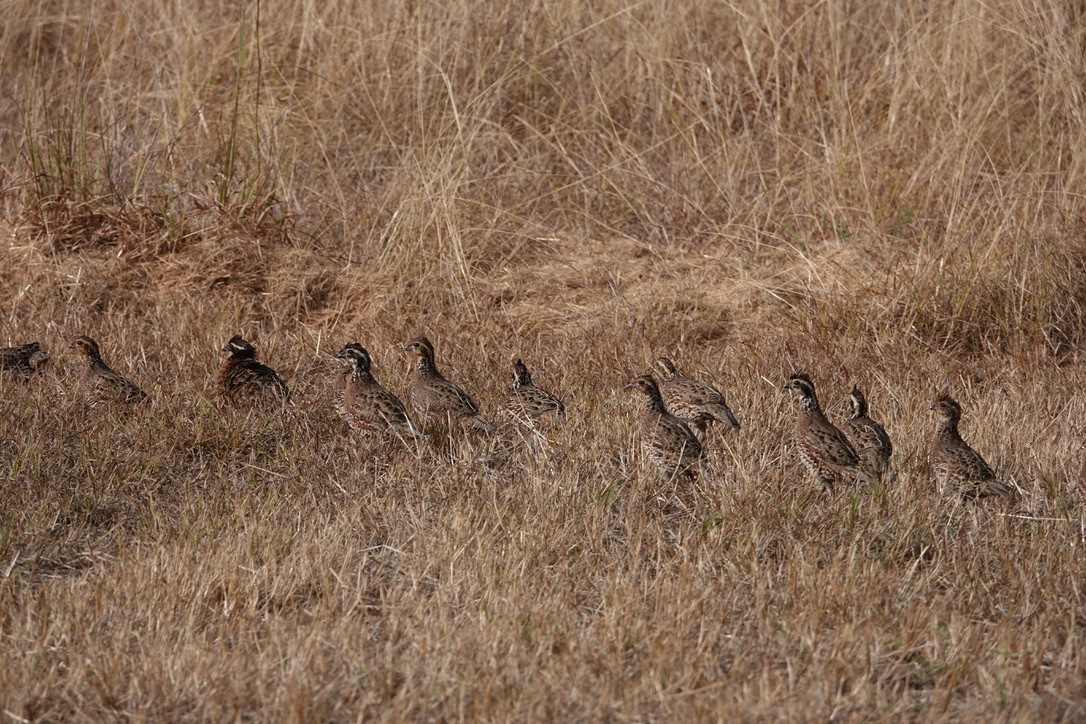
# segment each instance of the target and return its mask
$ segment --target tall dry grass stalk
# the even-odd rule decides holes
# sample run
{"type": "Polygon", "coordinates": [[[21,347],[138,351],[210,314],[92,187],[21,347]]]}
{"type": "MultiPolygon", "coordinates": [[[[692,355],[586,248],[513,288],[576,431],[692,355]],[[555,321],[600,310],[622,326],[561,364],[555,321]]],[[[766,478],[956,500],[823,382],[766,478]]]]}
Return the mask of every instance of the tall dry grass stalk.
{"type": "Polygon", "coordinates": [[[1080,719],[1086,716],[1086,521],[1082,506],[1086,268],[1082,191],[1086,186],[1086,12],[1080,3],[943,1],[890,3],[614,2],[243,4],[40,0],[8,4],[0,31],[0,343],[40,339],[56,354],[49,371],[34,379],[0,378],[0,709],[8,719],[575,719],[859,718],[1080,719]],[[461,441],[448,458],[429,452],[376,458],[347,434],[326,403],[332,352],[353,339],[372,350],[379,379],[402,393],[410,368],[395,346],[422,331],[435,341],[443,368],[495,412],[516,355],[568,402],[569,420],[549,446],[461,441]],[[685,516],[659,501],[659,481],[637,463],[626,383],[662,353],[725,389],[745,428],[709,437],[710,459],[685,516]],[[792,410],[778,386],[797,367],[810,372],[835,418],[852,383],[863,386],[898,450],[884,488],[821,498],[786,449],[792,410]],[[931,398],[947,388],[965,405],[965,436],[1024,493],[1018,506],[959,508],[938,497],[924,469],[931,398]],[[217,348],[235,332],[250,336],[296,391],[297,406],[281,419],[220,415],[209,402],[217,348]],[[87,333],[156,399],[142,411],[86,411],[67,341],[87,333]]]}

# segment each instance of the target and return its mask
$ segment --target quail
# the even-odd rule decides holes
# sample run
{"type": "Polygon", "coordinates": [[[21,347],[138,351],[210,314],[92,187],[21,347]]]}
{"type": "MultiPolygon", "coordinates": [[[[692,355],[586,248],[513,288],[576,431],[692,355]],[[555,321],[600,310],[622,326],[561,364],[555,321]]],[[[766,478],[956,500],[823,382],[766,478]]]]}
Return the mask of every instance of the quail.
{"type": "Polygon", "coordinates": [[[234,335],[222,349],[226,356],[220,367],[216,381],[216,399],[219,406],[270,408],[281,406],[290,400],[288,387],[276,371],[256,360],[256,348],[240,336],[234,335]]]}
{"type": "Polygon", "coordinates": [[[80,336],[70,345],[85,355],[88,364],[86,373],[85,382],[95,402],[119,402],[129,404],[142,402],[148,397],[132,380],[116,372],[103,361],[98,344],[94,339],[86,336],[80,336]]]}
{"type": "Polygon", "coordinates": [[[551,393],[534,385],[529,371],[520,358],[514,360],[512,384],[506,396],[505,412],[520,425],[533,429],[537,428],[539,418],[549,414],[559,421],[564,420],[565,410],[563,402],[551,393]]]}
{"type": "Polygon", "coordinates": [[[844,429],[861,463],[868,471],[881,478],[888,466],[892,451],[892,443],[883,426],[869,417],[867,402],[862,392],[855,385],[850,394],[851,416],[844,424],[844,429]]]}
{"type": "Polygon", "coordinates": [[[402,402],[391,392],[377,382],[371,373],[371,359],[367,350],[358,343],[347,343],[335,356],[349,362],[349,368],[342,391],[339,413],[351,429],[364,436],[371,437],[390,435],[403,439],[420,439],[426,436],[413,425],[402,402]]]}
{"type": "Polygon", "coordinates": [[[39,342],[32,342],[26,344],[4,348],[0,348],[0,370],[5,370],[23,373],[28,373],[38,371],[50,359],[50,355],[43,350],[39,342]]]}
{"type": "Polygon", "coordinates": [[[938,417],[937,429],[930,446],[928,456],[930,468],[940,488],[957,490],[966,500],[989,496],[1010,497],[1013,492],[1010,486],[998,480],[994,472],[985,460],[963,440],[958,430],[961,413],[960,404],[948,395],[941,395],[930,408],[938,417]]]}
{"type": "Polygon", "coordinates": [[[657,384],[652,375],[644,375],[627,384],[645,397],[639,420],[639,432],[642,450],[646,457],[669,478],[679,476],[691,481],[697,476],[694,467],[703,454],[702,445],[687,424],[667,411],[657,384]]]}
{"type": "Polygon", "coordinates": [[[487,432],[494,432],[494,426],[480,415],[478,406],[468,393],[454,383],[448,380],[438,371],[434,359],[434,347],[426,337],[420,337],[404,345],[402,350],[417,357],[415,380],[409,392],[409,400],[413,408],[422,419],[447,418],[466,428],[472,428],[487,432]]]}
{"type": "Polygon", "coordinates": [[[686,422],[703,437],[709,424],[715,421],[721,421],[735,431],[741,427],[721,392],[705,382],[687,377],[678,372],[673,362],[668,357],[661,357],[656,361],[660,377],[659,387],[666,407],[673,414],[686,422]]]}
{"type": "Polygon", "coordinates": [[[855,451],[843,433],[829,421],[820,407],[813,382],[805,373],[798,373],[790,376],[783,388],[797,393],[799,405],[794,428],[794,437],[797,450],[803,464],[811,476],[821,483],[827,491],[832,492],[835,484],[842,480],[860,480],[867,483],[876,482],[870,473],[864,470],[855,451]]]}

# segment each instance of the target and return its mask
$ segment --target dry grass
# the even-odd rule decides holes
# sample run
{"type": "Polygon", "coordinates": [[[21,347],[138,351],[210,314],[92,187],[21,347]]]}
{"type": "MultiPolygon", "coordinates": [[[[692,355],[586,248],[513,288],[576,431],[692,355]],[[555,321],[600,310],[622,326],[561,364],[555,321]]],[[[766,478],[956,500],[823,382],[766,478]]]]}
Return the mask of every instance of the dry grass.
{"type": "Polygon", "coordinates": [[[933,718],[1081,720],[1086,717],[1086,518],[1081,501],[1086,333],[1086,41],[1081,4],[1031,0],[1002,3],[610,2],[253,4],[128,2],[116,5],[43,0],[9,4],[0,34],[0,344],[40,339],[56,354],[49,370],[33,380],[0,378],[0,710],[8,719],[454,719],[933,718]],[[365,343],[385,384],[403,392],[410,370],[394,345],[425,331],[445,368],[495,412],[514,356],[525,357],[540,384],[565,396],[571,418],[550,449],[532,455],[525,444],[460,441],[451,460],[428,453],[378,459],[350,438],[326,402],[332,352],[348,339],[365,343]],[[745,429],[711,437],[711,463],[683,516],[656,500],[659,481],[632,456],[632,406],[620,387],[662,353],[726,389],[745,429]],[[886,489],[819,496],[786,451],[792,409],[778,386],[797,367],[813,375],[833,416],[853,382],[862,385],[897,447],[886,489]],[[957,508],[938,498],[924,468],[929,400],[945,387],[965,405],[965,435],[1024,492],[1018,507],[957,508]],[[234,332],[251,336],[297,392],[297,406],[281,420],[220,415],[208,401],[217,348],[234,332]],[[85,412],[67,340],[87,332],[155,398],[147,410],[85,412]]]}

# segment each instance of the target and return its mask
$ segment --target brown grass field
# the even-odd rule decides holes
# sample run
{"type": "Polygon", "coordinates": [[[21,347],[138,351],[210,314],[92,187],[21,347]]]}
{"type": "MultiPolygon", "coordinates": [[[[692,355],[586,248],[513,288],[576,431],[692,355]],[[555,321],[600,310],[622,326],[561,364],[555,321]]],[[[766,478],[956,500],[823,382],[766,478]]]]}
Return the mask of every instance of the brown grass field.
{"type": "Polygon", "coordinates": [[[1086,452],[1086,76],[1086,4],[1051,0],[855,2],[666,0],[269,3],[13,0],[0,31],[0,346],[41,339],[54,357],[38,376],[0,376],[0,716],[4,720],[578,720],[1086,720],[1086,521],[1080,471],[1086,452]],[[353,439],[328,402],[335,350],[353,340],[372,350],[377,378],[402,395],[412,367],[397,345],[423,332],[436,342],[439,364],[496,418],[516,356],[567,403],[568,421],[539,446],[512,433],[454,439],[451,453],[376,450],[353,439]],[[636,400],[623,386],[663,354],[724,389],[744,428],[708,434],[709,459],[693,489],[670,492],[636,452],[636,400]],[[829,415],[842,420],[850,387],[859,384],[897,445],[885,484],[826,495],[803,474],[789,444],[795,405],[780,385],[796,369],[814,377],[829,415]],[[947,389],[963,403],[963,434],[1021,494],[1016,501],[963,505],[937,492],[926,465],[933,397],[947,389]],[[293,388],[296,403],[282,415],[223,414],[211,403],[220,347],[233,333],[247,335],[293,388]],[[96,336],[108,361],[146,388],[154,402],[136,410],[87,406],[72,338],[96,336]]]}

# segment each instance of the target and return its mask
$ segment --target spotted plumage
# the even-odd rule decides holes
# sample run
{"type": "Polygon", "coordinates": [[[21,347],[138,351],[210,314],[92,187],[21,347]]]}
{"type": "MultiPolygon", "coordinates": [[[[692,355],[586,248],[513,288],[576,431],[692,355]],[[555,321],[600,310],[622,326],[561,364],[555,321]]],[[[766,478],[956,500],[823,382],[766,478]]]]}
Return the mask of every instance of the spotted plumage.
{"type": "Polygon", "coordinates": [[[892,442],[882,425],[869,417],[867,402],[862,392],[854,386],[850,395],[850,403],[852,411],[850,419],[845,422],[843,428],[863,466],[870,472],[881,478],[887,469],[892,452],[892,442]]]}
{"type": "Polygon", "coordinates": [[[703,437],[708,425],[715,421],[720,421],[733,430],[739,430],[741,427],[721,392],[705,382],[687,377],[678,372],[674,364],[669,358],[661,357],[657,359],[657,366],[660,377],[659,388],[666,407],[672,414],[686,422],[703,437]]]}
{"type": "MultiPolygon", "coordinates": [[[[331,402],[333,407],[342,418],[346,419],[346,408],[344,407],[346,386],[352,370],[352,364],[348,365],[337,370],[334,374],[331,381],[331,402]]],[[[340,354],[336,354],[337,358],[342,358],[340,354]]]]}
{"type": "Polygon", "coordinates": [[[43,350],[39,342],[32,342],[26,344],[4,348],[0,348],[0,369],[12,372],[27,373],[36,372],[50,359],[50,355],[43,350]]]}
{"type": "Polygon", "coordinates": [[[960,404],[948,395],[941,395],[930,408],[935,412],[938,419],[937,428],[929,449],[928,459],[932,473],[941,489],[958,491],[966,499],[995,496],[1008,497],[1014,492],[1010,486],[998,480],[994,472],[984,459],[963,440],[958,430],[961,413],[960,404]]]}
{"type": "Polygon", "coordinates": [[[645,456],[669,478],[680,476],[692,481],[696,476],[695,467],[703,453],[702,445],[687,424],[667,411],[658,386],[652,375],[643,375],[626,386],[645,396],[639,420],[639,433],[642,450],[645,456]]]}
{"type": "Polygon", "coordinates": [[[421,337],[404,345],[402,350],[417,357],[415,380],[409,392],[409,402],[421,419],[429,421],[447,419],[461,426],[491,433],[495,427],[480,415],[478,405],[463,389],[447,379],[438,371],[434,359],[434,347],[426,337],[421,337]]]}
{"type": "Polygon", "coordinates": [[[348,361],[350,366],[345,377],[338,410],[342,418],[353,431],[367,437],[388,436],[403,439],[420,439],[426,436],[413,425],[402,402],[374,379],[371,370],[371,359],[367,350],[357,343],[349,343],[340,350],[337,357],[348,361]]]}
{"type": "Polygon", "coordinates": [[[98,344],[94,339],[82,335],[70,345],[81,352],[87,360],[87,367],[85,377],[85,385],[93,401],[103,403],[116,402],[128,404],[138,403],[147,399],[147,395],[130,379],[116,372],[103,361],[98,344]]]}
{"type": "Polygon", "coordinates": [[[536,429],[540,418],[546,415],[551,415],[558,420],[564,420],[565,410],[563,402],[551,393],[534,385],[530,373],[523,361],[517,358],[514,362],[513,380],[505,401],[505,413],[519,424],[527,428],[536,429]]]}
{"type": "Polygon", "coordinates": [[[859,480],[870,484],[876,482],[875,478],[861,466],[858,456],[844,434],[827,419],[818,402],[813,383],[805,373],[792,374],[783,388],[797,393],[799,405],[794,428],[794,437],[797,451],[807,471],[828,491],[832,491],[838,481],[859,480]]]}
{"type": "Polygon", "coordinates": [[[289,401],[289,391],[286,384],[275,370],[257,361],[255,347],[240,336],[234,335],[221,350],[227,354],[221,365],[216,381],[216,399],[219,406],[270,408],[279,407],[289,401]]]}

